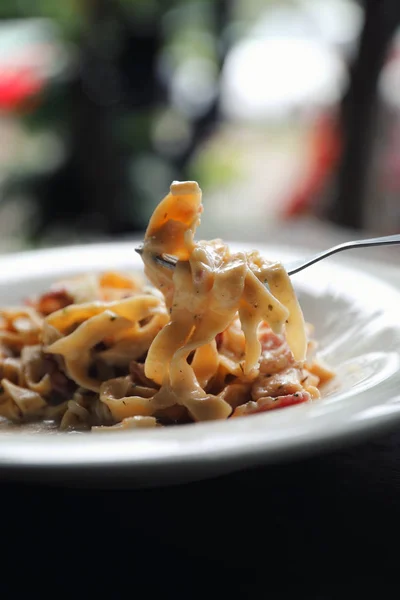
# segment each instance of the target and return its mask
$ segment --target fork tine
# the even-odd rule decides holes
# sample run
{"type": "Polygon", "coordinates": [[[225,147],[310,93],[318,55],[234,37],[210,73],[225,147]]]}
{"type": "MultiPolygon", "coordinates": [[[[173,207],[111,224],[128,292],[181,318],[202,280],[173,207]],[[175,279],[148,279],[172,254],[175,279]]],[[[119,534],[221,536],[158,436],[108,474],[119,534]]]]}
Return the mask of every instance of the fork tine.
{"type": "Polygon", "coordinates": [[[155,262],[156,262],[161,266],[168,269],[172,270],[175,269],[176,265],[176,260],[169,256],[169,258],[158,255],[157,254],[154,258],[155,262]]]}
{"type": "MultiPolygon", "coordinates": [[[[170,256],[169,255],[164,257],[160,255],[154,255],[153,260],[161,266],[172,270],[175,268],[176,264],[176,260],[174,257],[170,256]]],[[[137,247],[136,246],[135,250],[141,257],[143,253],[143,246],[141,245],[137,247]]]]}

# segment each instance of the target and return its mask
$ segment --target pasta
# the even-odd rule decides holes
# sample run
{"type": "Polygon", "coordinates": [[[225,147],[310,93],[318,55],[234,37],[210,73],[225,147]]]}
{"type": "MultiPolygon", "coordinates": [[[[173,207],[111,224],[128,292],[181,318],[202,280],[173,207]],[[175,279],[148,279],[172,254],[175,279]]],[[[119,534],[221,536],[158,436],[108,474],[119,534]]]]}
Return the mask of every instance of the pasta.
{"type": "Polygon", "coordinates": [[[30,420],[55,421],[62,430],[85,430],[102,431],[145,428],[171,424],[232,418],[258,413],[310,401],[320,397],[320,386],[334,376],[333,372],[316,357],[311,325],[306,324],[289,277],[280,263],[266,261],[256,251],[234,253],[220,240],[194,241],[202,210],[201,191],[196,182],[173,182],[169,193],[156,208],[149,222],[143,245],[144,278],[129,273],[109,272],[71,278],[60,282],[39,298],[30,299],[25,306],[0,309],[0,416],[17,424],[30,420]],[[155,258],[164,254],[174,255],[178,260],[174,270],[165,269],[155,258]]]}

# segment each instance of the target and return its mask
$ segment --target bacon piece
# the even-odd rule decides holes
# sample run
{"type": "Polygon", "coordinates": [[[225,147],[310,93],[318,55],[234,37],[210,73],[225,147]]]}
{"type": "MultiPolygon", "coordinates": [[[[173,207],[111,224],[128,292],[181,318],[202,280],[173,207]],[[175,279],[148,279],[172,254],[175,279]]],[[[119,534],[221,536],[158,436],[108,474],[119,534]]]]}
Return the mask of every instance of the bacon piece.
{"type": "Polygon", "coordinates": [[[267,397],[260,398],[257,402],[252,401],[240,406],[236,408],[231,417],[245,416],[253,414],[256,414],[299,404],[310,401],[311,397],[308,392],[295,392],[297,393],[275,397],[277,398],[267,397]]]}
{"type": "Polygon", "coordinates": [[[142,385],[146,387],[156,389],[160,388],[153,381],[145,376],[144,369],[144,364],[136,361],[132,360],[129,366],[131,378],[134,384],[142,385]]]}
{"type": "Polygon", "coordinates": [[[219,333],[218,333],[215,338],[217,349],[219,350],[222,344],[223,340],[223,332],[219,333]]]}
{"type": "Polygon", "coordinates": [[[301,383],[302,371],[297,368],[290,368],[281,372],[273,374],[260,375],[253,384],[251,392],[252,399],[256,401],[260,398],[265,397],[275,397],[292,394],[302,391],[303,387],[301,383]]]}
{"type": "Polygon", "coordinates": [[[294,365],[295,361],[292,353],[287,343],[282,336],[277,335],[269,329],[264,329],[261,332],[259,337],[262,349],[260,359],[259,367],[261,373],[270,374],[278,373],[294,365]]]}
{"type": "Polygon", "coordinates": [[[269,327],[263,327],[259,334],[259,340],[261,344],[262,351],[268,351],[275,350],[283,345],[284,341],[283,336],[275,334],[269,327]]]}
{"type": "Polygon", "coordinates": [[[60,369],[56,361],[52,356],[47,355],[44,357],[45,371],[49,375],[52,387],[52,392],[54,392],[59,399],[65,400],[71,397],[77,386],[74,382],[67,377],[60,369]]]}
{"type": "Polygon", "coordinates": [[[73,299],[65,289],[59,289],[61,290],[56,290],[45,293],[38,299],[35,306],[37,311],[46,316],[69,305],[73,303],[73,299]]]}

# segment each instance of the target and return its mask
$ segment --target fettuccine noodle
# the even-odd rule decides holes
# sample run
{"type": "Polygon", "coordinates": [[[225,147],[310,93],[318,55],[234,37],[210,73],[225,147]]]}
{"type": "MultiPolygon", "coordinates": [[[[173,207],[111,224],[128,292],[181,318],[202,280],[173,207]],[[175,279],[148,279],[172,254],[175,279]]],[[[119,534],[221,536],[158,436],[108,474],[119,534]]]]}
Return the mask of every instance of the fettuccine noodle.
{"type": "Polygon", "coordinates": [[[154,211],[146,232],[142,254],[147,282],[136,275],[114,272],[82,276],[62,281],[40,297],[29,301],[28,306],[0,309],[0,416],[17,423],[33,420],[53,420],[64,430],[79,429],[101,431],[152,427],[169,424],[232,418],[311,401],[321,396],[319,387],[333,376],[333,372],[315,357],[315,342],[309,339],[311,327],[306,324],[289,276],[279,262],[268,262],[255,251],[232,253],[221,240],[195,242],[195,233],[202,213],[201,190],[196,182],[173,182],[169,193],[154,211]],[[173,254],[178,260],[174,270],[165,269],[154,257],[173,254]]]}

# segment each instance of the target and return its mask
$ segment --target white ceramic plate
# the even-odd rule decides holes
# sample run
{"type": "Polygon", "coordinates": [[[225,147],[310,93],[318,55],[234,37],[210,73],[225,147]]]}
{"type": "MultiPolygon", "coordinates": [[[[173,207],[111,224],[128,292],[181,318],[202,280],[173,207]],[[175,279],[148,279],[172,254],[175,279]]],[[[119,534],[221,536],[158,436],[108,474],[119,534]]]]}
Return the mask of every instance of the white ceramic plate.
{"type": "MultiPolygon", "coordinates": [[[[102,434],[64,434],[14,428],[0,428],[0,476],[86,483],[97,482],[106,485],[150,485],[195,479],[228,472],[254,465],[289,460],[379,433],[400,423],[400,292],[362,269],[345,268],[342,261],[329,260],[293,277],[306,318],[315,325],[315,336],[319,342],[321,356],[337,370],[338,378],[324,391],[324,398],[313,403],[230,421],[194,424],[154,430],[131,431],[102,434]]],[[[7,306],[44,289],[52,282],[66,275],[108,269],[141,269],[140,259],[134,252],[135,243],[126,243],[93,245],[32,252],[6,256],[0,260],[0,303],[7,306]]],[[[304,254],[304,250],[261,247],[262,253],[267,257],[289,260],[304,254]]]]}

